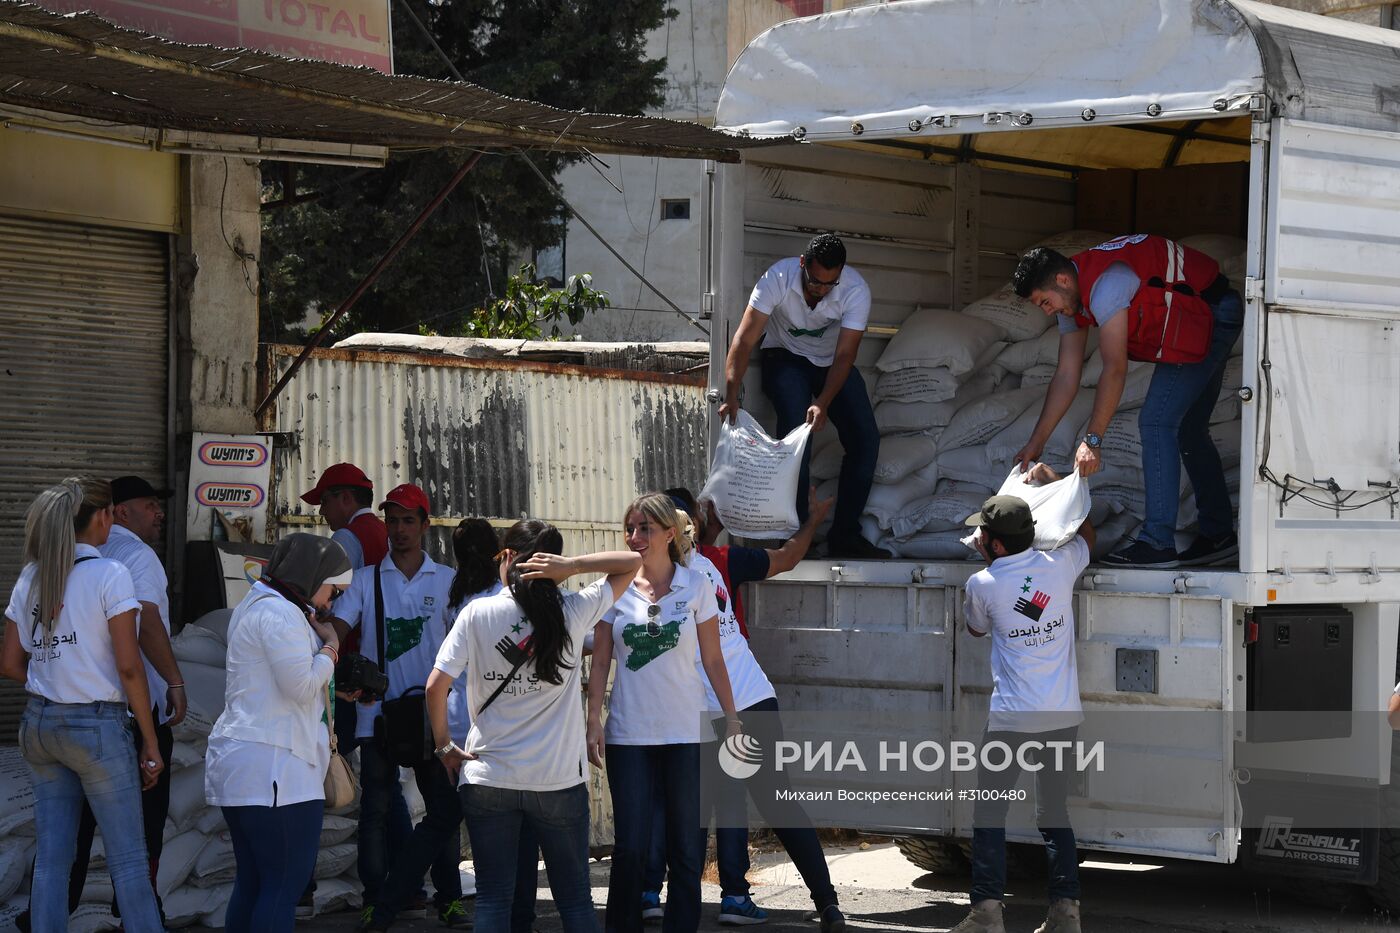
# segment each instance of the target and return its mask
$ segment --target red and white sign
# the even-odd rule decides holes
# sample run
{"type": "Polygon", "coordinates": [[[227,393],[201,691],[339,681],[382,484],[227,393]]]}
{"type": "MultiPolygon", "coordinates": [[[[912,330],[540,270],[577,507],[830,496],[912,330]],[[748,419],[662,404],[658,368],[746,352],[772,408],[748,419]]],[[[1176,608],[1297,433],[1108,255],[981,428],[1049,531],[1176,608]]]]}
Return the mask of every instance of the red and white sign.
{"type": "Polygon", "coordinates": [[[257,435],[228,435],[196,433],[193,438],[190,460],[189,490],[186,524],[187,540],[208,540],[224,536],[232,540],[252,543],[264,541],[267,525],[267,503],[270,480],[271,439],[257,435]]]}
{"type": "Polygon", "coordinates": [[[387,74],[393,74],[389,0],[34,0],[41,6],[56,12],[91,12],[116,25],[189,44],[205,44],[234,49],[244,48],[275,52],[289,57],[311,59],[371,68],[387,74]]]}

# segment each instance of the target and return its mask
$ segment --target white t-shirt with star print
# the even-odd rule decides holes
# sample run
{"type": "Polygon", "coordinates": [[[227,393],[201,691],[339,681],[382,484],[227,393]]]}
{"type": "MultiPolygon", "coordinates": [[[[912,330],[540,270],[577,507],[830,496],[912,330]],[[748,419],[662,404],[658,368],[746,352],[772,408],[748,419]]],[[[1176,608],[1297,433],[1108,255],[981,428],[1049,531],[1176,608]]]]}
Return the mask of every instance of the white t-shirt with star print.
{"type": "MultiPolygon", "coordinates": [[[[704,573],[714,587],[719,614],[720,643],[731,687],[736,711],[743,711],[765,700],[777,697],[774,688],[751,651],[748,640],[741,631],[729,592],[722,575],[712,562],[697,551],[690,555],[690,568],[704,573]]],[[[697,652],[696,660],[706,692],[707,708],[718,715],[721,708],[718,698],[704,671],[702,660],[697,652]]]]}
{"type": "Polygon", "coordinates": [[[568,789],[586,780],[587,766],[580,658],[585,634],[613,604],[612,588],[605,577],[576,593],[562,593],[563,614],[569,641],[560,663],[561,684],[549,684],[538,677],[533,660],[528,660],[511,675],[520,651],[528,650],[533,628],[508,589],[468,602],[440,649],[434,667],[455,679],[466,671],[468,712],[473,716],[464,749],[477,757],[462,766],[458,785],[477,784],[540,792],[568,789]],[[488,707],[487,701],[507,679],[506,686],[488,707]]]}
{"type": "Polygon", "coordinates": [[[1084,539],[1077,536],[1068,544],[1048,552],[1031,549],[997,560],[970,578],[966,587],[965,616],[969,628],[992,638],[991,667],[993,684],[988,731],[1043,732],[1075,726],[1083,721],[1077,676],[1073,598],[1075,584],[1089,563],[1090,551],[1084,539]]]}

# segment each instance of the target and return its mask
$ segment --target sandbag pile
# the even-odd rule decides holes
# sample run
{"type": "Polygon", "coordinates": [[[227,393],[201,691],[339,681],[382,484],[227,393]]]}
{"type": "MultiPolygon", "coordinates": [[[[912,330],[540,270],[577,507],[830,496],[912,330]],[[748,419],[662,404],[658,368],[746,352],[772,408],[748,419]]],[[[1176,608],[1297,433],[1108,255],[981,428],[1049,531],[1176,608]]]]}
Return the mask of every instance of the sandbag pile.
{"type": "MultiPolygon", "coordinates": [[[[221,928],[236,872],[233,848],[220,808],[207,806],[204,791],[204,759],[208,736],[224,705],[226,637],[229,609],[211,613],[183,629],[171,642],[187,686],[189,713],[174,730],[175,745],[171,758],[171,798],[157,883],[170,929],[201,924],[221,928]]],[[[28,906],[29,871],[34,849],[33,799],[29,770],[16,747],[0,748],[0,904],[0,933],[13,929],[13,918],[28,906]]],[[[317,914],[361,905],[361,895],[355,867],[358,800],[351,806],[325,814],[315,872],[317,914]]],[[[79,911],[69,919],[71,933],[92,933],[119,928],[119,921],[112,916],[113,889],[106,870],[100,833],[94,843],[91,864],[79,911]]],[[[404,789],[415,819],[422,815],[422,801],[410,779],[404,789]]]]}
{"type": "MultiPolygon", "coordinates": [[[[1035,426],[1058,359],[1059,335],[1054,318],[1015,295],[1009,285],[957,312],[918,308],[890,341],[877,363],[875,416],[882,438],[874,485],[861,524],[865,537],[901,557],[915,559],[961,559],[969,556],[961,521],[1001,486],[1035,426]]],[[[1091,516],[1099,532],[1094,556],[1101,557],[1137,531],[1146,510],[1137,419],[1155,370],[1150,364],[1133,362],[1129,370],[1117,415],[1104,435],[1101,472],[1088,479],[1096,510],[1091,516]]],[[[1090,416],[1102,366],[1097,348],[1098,331],[1090,329],[1079,392],[1039,458],[1067,473],[1090,416]]],[[[1227,366],[1211,427],[1237,505],[1240,434],[1238,389],[1244,378],[1238,343],[1227,366]]],[[[1214,257],[1236,288],[1242,287],[1245,243],[1238,238],[1210,235],[1184,238],[1181,242],[1214,257]]],[[[812,474],[822,496],[834,495],[843,452],[833,430],[813,435],[812,474]]],[[[1068,231],[1026,248],[1051,247],[1069,256],[1111,238],[1097,231],[1068,231]]],[[[1184,471],[1179,547],[1185,547],[1193,537],[1196,509],[1184,471]]]]}

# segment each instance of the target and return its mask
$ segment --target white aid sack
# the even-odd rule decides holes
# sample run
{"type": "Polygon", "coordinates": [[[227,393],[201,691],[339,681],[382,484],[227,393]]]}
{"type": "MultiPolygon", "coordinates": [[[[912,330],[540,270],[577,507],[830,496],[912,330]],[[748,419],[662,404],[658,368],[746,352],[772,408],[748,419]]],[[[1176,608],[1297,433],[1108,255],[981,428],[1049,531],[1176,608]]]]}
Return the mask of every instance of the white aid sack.
{"type": "Polygon", "coordinates": [[[189,703],[186,718],[172,729],[175,741],[193,742],[207,739],[216,721],[223,711],[225,703],[226,672],[222,666],[186,662],[181,664],[181,672],[186,684],[186,691],[189,703]]]}
{"type": "Polygon", "coordinates": [[[1050,316],[1028,301],[1019,297],[1009,284],[988,295],[970,303],[963,308],[962,314],[986,321],[1002,329],[1008,339],[1014,341],[1024,341],[1036,338],[1052,323],[1050,316]]]}
{"type": "Polygon", "coordinates": [[[874,478],[877,484],[891,484],[898,483],[919,469],[927,466],[935,461],[938,445],[934,437],[928,434],[915,434],[882,437],[874,478]]]}
{"type": "Polygon", "coordinates": [[[939,445],[942,450],[948,450],[985,443],[1016,420],[1026,409],[1044,397],[1044,390],[1038,386],[1007,391],[999,391],[973,402],[959,410],[940,437],[939,445]]]}
{"type": "Polygon", "coordinates": [[[227,644],[227,629],[233,613],[232,607],[210,611],[194,621],[192,625],[202,628],[216,636],[222,643],[227,644]]]}
{"type": "Polygon", "coordinates": [[[710,475],[700,496],[713,502],[722,522],[731,535],[762,539],[781,539],[791,536],[799,527],[796,502],[803,449],[811,432],[810,424],[800,425],[780,440],[771,438],[746,411],[740,410],[734,425],[722,420],[719,440],[713,457],[710,475]]]}
{"type": "Polygon", "coordinates": [[[955,376],[972,371],[981,356],[1003,340],[1005,332],[1000,326],[977,318],[941,309],[917,309],[903,324],[889,343],[876,365],[882,374],[910,368],[944,367],[955,376]]]}
{"type": "MultiPolygon", "coordinates": [[[[1045,366],[1054,367],[1058,364],[1059,357],[1060,335],[1057,328],[1047,332],[1035,339],[1012,344],[1004,349],[993,362],[1011,372],[1023,373],[1031,369],[1045,366]]],[[[1089,329],[1084,352],[1087,360],[1098,347],[1098,333],[1096,328],[1089,329]]]]}
{"type": "Polygon", "coordinates": [[[810,470],[813,481],[834,479],[838,477],[844,457],[844,449],[837,438],[835,429],[816,434],[811,441],[813,451],[810,461],[810,470]],[[818,443],[822,439],[826,443],[818,443]]]}
{"type": "Polygon", "coordinates": [[[354,843],[347,843],[322,848],[318,851],[313,874],[314,879],[318,881],[331,879],[340,876],[357,860],[358,846],[354,843]]]}
{"type": "Polygon", "coordinates": [[[188,625],[171,639],[171,647],[176,659],[182,663],[194,663],[223,668],[226,660],[227,648],[222,638],[211,630],[195,625],[188,625]]]}
{"type": "Polygon", "coordinates": [[[168,818],[182,832],[193,827],[205,810],[206,804],[204,784],[205,767],[202,762],[173,773],[170,780],[170,800],[168,818]]]}
{"type": "Polygon", "coordinates": [[[874,410],[875,421],[881,435],[918,432],[947,425],[956,412],[959,402],[956,396],[950,400],[939,402],[909,402],[896,399],[887,399],[878,403],[874,410]]]}
{"type": "MultiPolygon", "coordinates": [[[[1047,441],[1039,458],[1056,467],[1070,467],[1073,455],[1083,435],[1080,427],[1093,412],[1094,390],[1080,389],[1047,441]]],[[[1010,425],[1000,432],[987,443],[988,462],[1009,464],[1030,439],[1041,413],[1042,406],[1032,404],[1010,425]]]]}
{"type": "MultiPolygon", "coordinates": [[[[1096,349],[1087,359],[1081,372],[1080,383],[1081,387],[1090,387],[1097,386],[1102,374],[1103,364],[1101,353],[1096,349]]],[[[1146,362],[1129,360],[1127,366],[1128,380],[1131,381],[1135,373],[1146,369],[1150,374],[1153,364],[1146,362]]]]}
{"type": "Polygon", "coordinates": [[[894,542],[892,546],[898,556],[907,559],[938,560],[955,560],[966,559],[970,556],[967,549],[960,539],[963,534],[962,530],[941,531],[920,533],[902,541],[894,542]]]}
{"type": "Polygon", "coordinates": [[[1037,365],[1026,370],[1022,375],[1022,387],[1045,387],[1051,382],[1056,372],[1056,367],[1052,365],[1037,365]]]}
{"type": "Polygon", "coordinates": [[[30,868],[34,846],[34,840],[23,837],[0,840],[0,899],[7,899],[18,890],[30,868]]]}
{"type": "Polygon", "coordinates": [[[909,402],[942,402],[953,398],[959,390],[959,379],[945,367],[915,367],[881,374],[876,384],[875,399],[879,401],[891,399],[909,402]]]}
{"type": "Polygon", "coordinates": [[[961,529],[966,518],[980,509],[986,498],[981,492],[954,485],[944,486],[929,499],[912,504],[906,512],[891,523],[890,534],[897,539],[904,539],[920,533],[961,529]]]}
{"type": "Polygon", "coordinates": [[[32,826],[34,802],[29,764],[23,758],[17,746],[0,747],[0,836],[6,836],[22,828],[32,826]]]}
{"type": "Polygon", "coordinates": [[[1061,253],[1068,258],[1108,241],[1112,236],[1102,231],[1079,229],[1074,229],[1050,236],[1037,242],[1023,251],[1023,255],[1035,248],[1049,248],[1061,253]]]}
{"type": "Polygon", "coordinates": [[[1020,498],[1028,504],[1035,522],[1034,548],[1040,550],[1052,550],[1069,542],[1087,518],[1092,505],[1089,489],[1077,471],[1059,481],[1038,486],[1025,482],[1025,474],[1018,463],[1010,473],[997,494],[1020,498]]]}
{"type": "Polygon", "coordinates": [[[976,485],[980,489],[985,489],[985,494],[989,496],[999,476],[1004,474],[1004,470],[994,470],[987,456],[987,449],[984,444],[943,451],[939,454],[937,462],[939,473],[942,479],[976,485]]]}
{"type": "Polygon", "coordinates": [[[1237,290],[1242,290],[1244,282],[1246,242],[1239,237],[1217,234],[1204,234],[1180,238],[1178,242],[1182,245],[1206,254],[1217,261],[1222,275],[1229,279],[1232,287],[1237,290]]]}
{"type": "Polygon", "coordinates": [[[931,463],[917,470],[896,484],[874,483],[868,498],[864,514],[875,519],[881,529],[888,530],[891,524],[911,503],[933,494],[939,475],[937,463],[931,463]]]}
{"type": "Polygon", "coordinates": [[[180,834],[164,844],[157,875],[156,888],[158,894],[163,898],[167,896],[187,880],[207,842],[207,837],[196,831],[191,831],[180,834]]]}
{"type": "Polygon", "coordinates": [[[162,904],[169,928],[181,928],[191,926],[199,922],[204,915],[226,904],[232,892],[232,883],[221,887],[205,889],[187,886],[178,889],[163,899],[162,904]]]}

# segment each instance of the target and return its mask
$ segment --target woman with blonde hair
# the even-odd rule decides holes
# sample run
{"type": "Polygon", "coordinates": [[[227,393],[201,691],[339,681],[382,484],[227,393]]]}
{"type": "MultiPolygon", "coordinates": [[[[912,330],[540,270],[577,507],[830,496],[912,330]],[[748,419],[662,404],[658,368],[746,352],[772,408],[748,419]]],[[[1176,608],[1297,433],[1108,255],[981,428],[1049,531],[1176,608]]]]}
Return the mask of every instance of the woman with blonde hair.
{"type": "Polygon", "coordinates": [[[596,627],[592,670],[589,677],[588,740],[590,759],[600,765],[605,754],[614,811],[615,837],[605,921],[607,933],[635,933],[642,928],[641,899],[653,811],[653,794],[659,794],[666,830],[669,881],[663,928],[668,933],[692,933],[699,925],[704,844],[700,819],[701,742],[712,741],[704,679],[708,681],[724,714],[728,736],[741,732],[719,639],[717,593],[704,573],[688,568],[689,520],[667,496],[652,492],[633,501],[623,517],[627,547],[643,557],[637,577],[596,627]],[[601,710],[612,658],[618,659],[606,732],[601,723],[601,710]]]}
{"type": "Polygon", "coordinates": [[[157,933],[162,927],[149,872],[142,819],[141,788],[152,786],[165,766],[159,751],[145,671],[137,640],[137,618],[140,608],[129,571],[118,561],[102,558],[97,548],[107,541],[114,519],[110,484],[88,477],[68,479],[38,494],[26,514],[24,566],[8,604],[0,674],[24,684],[29,697],[19,728],[19,747],[30,767],[34,793],[37,848],[31,898],[31,929],[37,933],[67,930],[67,881],[75,853],[78,822],[86,798],[103,835],[107,863],[125,929],[131,933],[157,933]],[[142,736],[139,767],[131,719],[142,736]]]}

